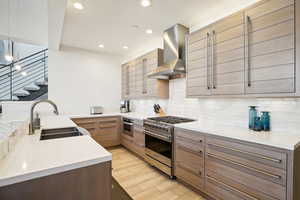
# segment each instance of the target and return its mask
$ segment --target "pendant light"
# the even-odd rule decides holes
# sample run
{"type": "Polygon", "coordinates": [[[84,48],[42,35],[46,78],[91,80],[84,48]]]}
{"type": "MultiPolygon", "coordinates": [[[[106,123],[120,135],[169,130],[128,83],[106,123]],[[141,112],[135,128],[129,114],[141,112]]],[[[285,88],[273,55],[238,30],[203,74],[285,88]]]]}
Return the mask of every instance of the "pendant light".
{"type": "MultiPolygon", "coordinates": [[[[18,63],[17,63],[14,65],[14,67],[17,71],[21,71],[22,70],[22,66],[18,63]]],[[[20,58],[19,51],[17,55],[16,62],[17,62],[18,62],[20,58]]]]}
{"type": "Polygon", "coordinates": [[[8,14],[8,36],[7,47],[7,51],[4,57],[5,57],[6,61],[9,62],[13,62],[14,59],[12,53],[13,55],[12,50],[12,42],[10,38],[10,13],[11,15],[10,10],[10,0],[8,0],[7,6],[8,14]]]}
{"type": "Polygon", "coordinates": [[[4,59],[8,62],[12,62],[13,61],[13,57],[11,51],[11,42],[10,38],[8,38],[7,45],[7,50],[5,51],[7,51],[4,57],[6,58],[4,59]]]}

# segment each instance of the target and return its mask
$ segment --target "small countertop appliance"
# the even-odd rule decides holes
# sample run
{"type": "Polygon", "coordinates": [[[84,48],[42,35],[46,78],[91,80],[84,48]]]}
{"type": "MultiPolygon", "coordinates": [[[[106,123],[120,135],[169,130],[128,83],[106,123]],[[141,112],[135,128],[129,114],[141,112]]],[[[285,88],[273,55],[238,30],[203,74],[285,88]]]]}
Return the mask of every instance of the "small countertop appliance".
{"type": "Polygon", "coordinates": [[[90,114],[92,115],[103,114],[103,107],[101,106],[91,106],[90,109],[90,114]]]}
{"type": "Polygon", "coordinates": [[[128,100],[123,100],[125,101],[121,101],[120,106],[120,112],[122,113],[126,113],[130,112],[130,101],[128,100]]]}

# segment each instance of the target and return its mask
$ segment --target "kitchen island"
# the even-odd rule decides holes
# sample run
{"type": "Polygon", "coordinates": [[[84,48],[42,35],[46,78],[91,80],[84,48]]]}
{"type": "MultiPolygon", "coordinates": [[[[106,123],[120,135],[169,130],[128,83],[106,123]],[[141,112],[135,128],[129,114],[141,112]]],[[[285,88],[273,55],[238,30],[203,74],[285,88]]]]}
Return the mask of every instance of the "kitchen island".
{"type": "MultiPolygon", "coordinates": [[[[37,131],[33,136],[26,133],[19,139],[13,151],[8,154],[4,159],[0,161],[0,199],[7,200],[21,199],[25,200],[46,199],[70,200],[89,199],[111,199],[111,154],[98,144],[89,135],[46,140],[40,140],[41,131],[37,131]]],[[[41,125],[41,129],[49,129],[69,127],[77,127],[68,117],[59,116],[42,118],[41,125]]]]}

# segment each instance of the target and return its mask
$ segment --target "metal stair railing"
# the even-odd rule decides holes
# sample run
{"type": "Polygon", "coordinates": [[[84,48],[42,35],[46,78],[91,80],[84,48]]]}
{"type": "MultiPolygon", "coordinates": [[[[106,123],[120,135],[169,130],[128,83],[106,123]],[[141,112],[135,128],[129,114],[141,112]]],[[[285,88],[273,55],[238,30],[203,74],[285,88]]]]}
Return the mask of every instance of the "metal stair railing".
{"type": "Polygon", "coordinates": [[[37,81],[47,81],[48,75],[48,48],[43,50],[25,57],[18,60],[5,65],[0,65],[0,101],[10,101],[14,100],[14,93],[18,92],[28,86],[34,85],[37,81]],[[17,64],[21,66],[21,70],[17,70],[16,68],[17,64]],[[22,74],[22,72],[26,72],[28,74],[22,74]]]}

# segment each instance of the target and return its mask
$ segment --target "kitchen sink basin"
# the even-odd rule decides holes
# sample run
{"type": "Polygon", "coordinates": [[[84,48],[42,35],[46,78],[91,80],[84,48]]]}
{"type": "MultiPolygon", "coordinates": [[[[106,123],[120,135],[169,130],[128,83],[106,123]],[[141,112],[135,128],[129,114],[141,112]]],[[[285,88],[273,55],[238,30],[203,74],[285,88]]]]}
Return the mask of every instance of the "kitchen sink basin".
{"type": "Polygon", "coordinates": [[[60,138],[69,137],[80,136],[84,135],[75,127],[71,127],[73,128],[66,128],[54,129],[50,129],[42,130],[40,140],[56,139],[60,138]]]}

